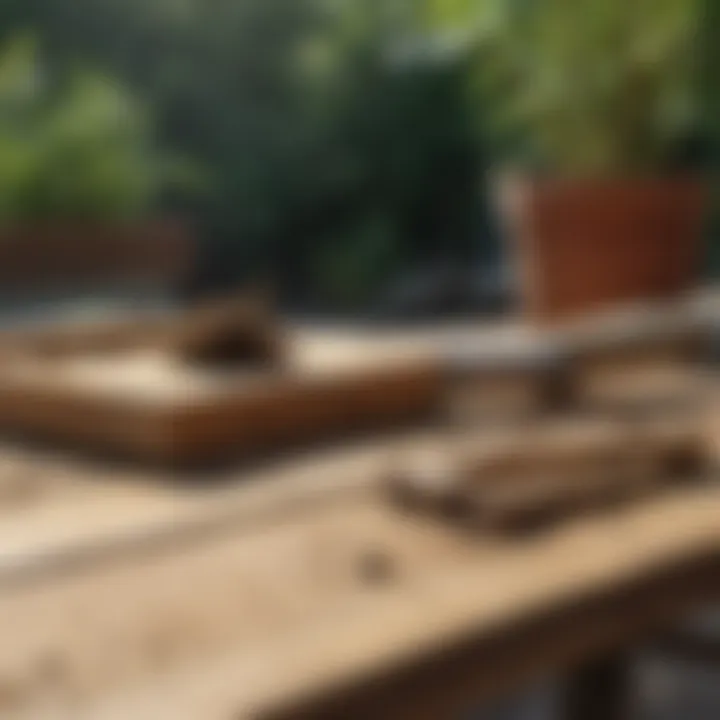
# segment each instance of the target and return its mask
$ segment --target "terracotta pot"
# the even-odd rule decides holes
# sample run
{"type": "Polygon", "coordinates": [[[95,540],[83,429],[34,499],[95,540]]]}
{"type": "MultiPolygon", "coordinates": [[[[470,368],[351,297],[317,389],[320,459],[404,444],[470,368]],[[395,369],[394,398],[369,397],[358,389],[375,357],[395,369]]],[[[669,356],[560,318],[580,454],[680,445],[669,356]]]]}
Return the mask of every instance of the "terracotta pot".
{"type": "Polygon", "coordinates": [[[34,224],[0,230],[0,290],[29,290],[68,285],[122,282],[142,282],[174,284],[182,280],[191,267],[193,251],[188,230],[183,223],[166,219],[115,225],[83,221],[34,224]]]}
{"type": "Polygon", "coordinates": [[[701,252],[706,191],[702,181],[690,178],[596,180],[573,181],[514,179],[502,183],[500,196],[502,212],[513,240],[524,310],[531,320],[542,323],[552,323],[631,302],[672,298],[691,288],[697,278],[701,252]]]}

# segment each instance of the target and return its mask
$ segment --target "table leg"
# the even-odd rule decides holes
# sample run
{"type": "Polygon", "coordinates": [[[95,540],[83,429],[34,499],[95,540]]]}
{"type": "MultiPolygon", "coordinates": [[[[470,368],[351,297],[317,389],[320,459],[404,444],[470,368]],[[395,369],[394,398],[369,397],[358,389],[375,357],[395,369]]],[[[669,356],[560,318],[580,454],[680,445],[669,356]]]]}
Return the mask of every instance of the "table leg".
{"type": "Polygon", "coordinates": [[[612,655],[593,660],[575,669],[569,677],[561,698],[560,715],[561,720],[631,720],[635,690],[632,680],[632,664],[626,655],[612,655]]]}

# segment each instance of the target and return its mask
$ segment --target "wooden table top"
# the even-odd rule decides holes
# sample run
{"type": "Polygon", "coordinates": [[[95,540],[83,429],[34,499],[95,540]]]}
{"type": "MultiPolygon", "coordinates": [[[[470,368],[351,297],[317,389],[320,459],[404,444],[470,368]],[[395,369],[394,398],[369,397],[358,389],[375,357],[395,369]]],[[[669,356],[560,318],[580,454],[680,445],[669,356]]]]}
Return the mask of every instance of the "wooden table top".
{"type": "MultiPolygon", "coordinates": [[[[639,584],[649,588],[672,572],[681,578],[688,568],[711,561],[715,576],[712,596],[717,597],[720,566],[720,494],[715,490],[667,497],[612,517],[577,522],[532,543],[492,547],[480,544],[460,561],[446,562],[407,581],[400,580],[372,593],[358,593],[309,621],[300,621],[291,629],[275,632],[202,663],[196,663],[102,707],[109,717],[195,719],[199,718],[388,717],[424,717],[428,673],[438,661],[451,662],[453,653],[472,645],[480,661],[475,663],[472,693],[465,698],[479,700],[504,690],[526,663],[545,672],[560,668],[568,658],[550,645],[538,648],[538,624],[572,615],[579,604],[598,599],[610,609],[618,598],[628,598],[620,613],[630,616],[639,628],[637,600],[626,593],[639,584]],[[481,650],[503,649],[503,642],[516,648],[514,659],[505,669],[481,650]],[[396,702],[414,697],[408,709],[396,702]],[[410,681],[415,671],[419,682],[410,681]]],[[[680,602],[659,615],[650,605],[646,612],[655,620],[674,621],[695,604],[680,602]]],[[[572,634],[597,636],[598,628],[590,611],[586,618],[575,616],[572,634]]],[[[689,599],[694,603],[710,600],[711,594],[699,596],[694,582],[689,599]]],[[[428,710],[427,717],[439,717],[428,710]]]]}
{"type": "MultiPolygon", "coordinates": [[[[43,459],[32,451],[0,450],[0,718],[58,717],[79,720],[187,720],[337,718],[437,719],[539,674],[564,667],[608,647],[632,641],[669,624],[720,595],[720,490],[711,484],[680,489],[609,514],[582,517],[527,540],[474,535],[427,519],[411,519],[388,504],[377,483],[399,452],[446,443],[449,429],[420,431],[269,459],[265,464],[231,471],[220,483],[184,486],[159,473],[129,471],[55,453],[43,459]],[[36,492],[15,496],[13,488],[30,485],[36,492]]],[[[308,362],[336,364],[338,355],[357,363],[361,346],[350,339],[336,342],[333,361],[322,352],[308,362]]],[[[402,347],[423,358],[438,345],[419,336],[402,347]]],[[[384,337],[383,348],[404,354],[399,344],[384,337]]]]}
{"type": "Polygon", "coordinates": [[[239,472],[228,484],[202,490],[168,486],[151,477],[139,478],[134,488],[116,475],[85,477],[75,499],[61,495],[0,520],[0,680],[3,717],[31,717],[49,702],[72,718],[197,720],[201,718],[386,717],[431,717],[437,691],[430,678],[461,683],[457,701],[490,696],[531,673],[560,667],[610,638],[627,639],[649,618],[656,624],[674,621],[689,607],[714,596],[720,576],[720,491],[712,486],[683,489],[610,515],[581,518],[527,541],[475,536],[425,520],[412,520],[387,504],[375,483],[397,452],[446,440],[429,433],[310,453],[239,472]],[[472,651],[472,659],[453,666],[457,654],[472,651]],[[683,592],[679,597],[658,587],[661,581],[683,592]],[[404,716],[399,711],[413,697],[418,703],[404,716]],[[672,604],[655,607],[657,598],[672,604]]]}

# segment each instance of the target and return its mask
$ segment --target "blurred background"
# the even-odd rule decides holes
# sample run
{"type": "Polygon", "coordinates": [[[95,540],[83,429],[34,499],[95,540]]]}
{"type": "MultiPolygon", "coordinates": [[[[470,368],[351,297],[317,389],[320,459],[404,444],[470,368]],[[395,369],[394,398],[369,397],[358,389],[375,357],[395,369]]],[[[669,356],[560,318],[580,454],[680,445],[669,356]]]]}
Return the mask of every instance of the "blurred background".
{"type": "MultiPolygon", "coordinates": [[[[0,7],[0,221],[145,215],[172,217],[192,229],[198,251],[183,291],[193,296],[237,285],[249,276],[273,278],[287,307],[302,312],[412,316],[453,312],[496,312],[506,307],[513,289],[486,192],[486,172],[498,154],[506,154],[513,136],[484,133],[490,115],[475,89],[479,66],[493,64],[493,54],[479,57],[472,33],[446,33],[448,16],[460,27],[475,31],[474,12],[512,4],[531,16],[544,3],[444,0],[5,0],[0,7]]],[[[713,71],[702,74],[705,127],[684,146],[688,156],[711,163],[717,153],[712,139],[718,103],[713,71]]],[[[636,27],[649,38],[678,23],[677,2],[651,6],[636,27]]],[[[575,34],[577,18],[553,25],[553,41],[575,34]]],[[[716,23],[707,15],[705,46],[717,54],[716,23]]],[[[616,43],[610,36],[594,45],[611,56],[616,43]]],[[[720,264],[712,247],[705,267],[709,274],[720,264]]],[[[598,11],[588,4],[588,24],[598,22],[598,11]]],[[[707,0],[707,14],[717,14],[716,3],[707,0]]]]}
{"type": "Polygon", "coordinates": [[[0,5],[0,109],[0,190],[5,220],[87,215],[122,217],[142,212],[182,218],[196,235],[200,253],[186,291],[193,294],[235,285],[249,276],[270,275],[283,286],[283,300],[292,307],[346,312],[372,309],[383,296],[399,305],[414,305],[436,285],[436,294],[447,295],[448,276],[461,274],[470,295],[476,286],[500,280],[498,255],[481,188],[483,154],[474,111],[467,106],[466,61],[461,53],[426,53],[414,46],[419,19],[416,3],[369,0],[77,0],[11,0],[0,5]],[[27,115],[43,117],[30,134],[27,115]]]}
{"type": "MultiPolygon", "coordinates": [[[[281,288],[284,305],[301,312],[414,316],[439,312],[496,312],[507,304],[512,288],[486,191],[486,172],[505,141],[484,132],[486,111],[473,88],[479,62],[474,44],[443,35],[444,21],[419,0],[4,0],[0,10],[0,222],[88,216],[122,218],[141,214],[177,218],[197,237],[198,256],[183,291],[193,296],[235,285],[250,276],[270,276],[281,288]]],[[[708,73],[706,117],[717,116],[715,79],[708,73]]],[[[706,136],[687,147],[710,161],[715,150],[706,136]]],[[[645,18],[650,34],[663,19],[660,7],[645,18]]],[[[450,14],[467,10],[457,1],[441,3],[450,14]]],[[[709,16],[705,25],[711,37],[717,24],[709,16]]],[[[707,13],[717,13],[716,3],[709,2],[707,13]]],[[[706,272],[719,264],[711,258],[706,272]]]]}

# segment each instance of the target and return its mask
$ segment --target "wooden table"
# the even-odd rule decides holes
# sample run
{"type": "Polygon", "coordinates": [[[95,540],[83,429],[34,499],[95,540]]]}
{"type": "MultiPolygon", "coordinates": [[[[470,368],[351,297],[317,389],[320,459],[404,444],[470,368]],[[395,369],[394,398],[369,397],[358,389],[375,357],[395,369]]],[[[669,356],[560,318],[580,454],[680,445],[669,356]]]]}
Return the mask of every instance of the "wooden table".
{"type": "MultiPolygon", "coordinates": [[[[342,452],[312,462],[318,473],[312,480],[309,461],[278,472],[271,491],[251,483],[244,491],[225,489],[192,518],[196,526],[204,514],[207,530],[188,547],[179,542],[181,521],[164,522],[169,543],[159,542],[162,532],[138,555],[124,549],[110,563],[101,553],[65,567],[55,576],[50,570],[24,578],[6,570],[0,580],[0,631],[5,639],[0,655],[0,668],[19,661],[43,643],[57,649],[67,642],[66,674],[93,675],[62,697],[73,697],[72,719],[196,720],[234,718],[444,718],[517,688],[547,672],[579,670],[580,688],[622,690],[621,675],[612,661],[615,654],[678,622],[689,612],[716,601],[720,588],[720,490],[709,488],[685,490],[603,517],[581,519],[528,541],[472,537],[431,523],[412,522],[388,508],[373,487],[351,482],[328,491],[328,479],[352,463],[357,477],[387,458],[385,450],[342,452]],[[180,621],[191,639],[163,656],[162,629],[180,621]],[[283,485],[294,480],[305,487],[290,504],[280,501],[283,485]],[[36,621],[32,642],[11,629],[36,621]],[[222,504],[225,524],[207,533],[222,504]],[[67,618],[89,618],[69,629],[67,618]],[[244,514],[243,491],[253,512],[244,514]]],[[[568,702],[578,716],[587,720],[586,692],[568,702]]]]}
{"type": "MultiPolygon", "coordinates": [[[[510,540],[476,535],[426,519],[410,518],[389,505],[376,484],[398,451],[446,442],[447,430],[430,430],[282,458],[230,473],[222,485],[181,487],[156,473],[135,474],[83,461],[80,486],[72,497],[63,491],[45,501],[0,517],[0,718],[79,720],[289,720],[309,718],[434,719],[447,717],[513,690],[548,672],[568,673],[574,681],[566,706],[573,719],[591,720],[590,707],[608,720],[624,711],[624,651],[716,601],[720,593],[720,490],[711,486],[684,489],[610,514],[581,518],[532,538],[510,540]]],[[[74,488],[78,467],[56,461],[41,470],[54,477],[62,470],[74,488]]],[[[31,452],[20,468],[34,473],[37,463],[31,452]]]]}

